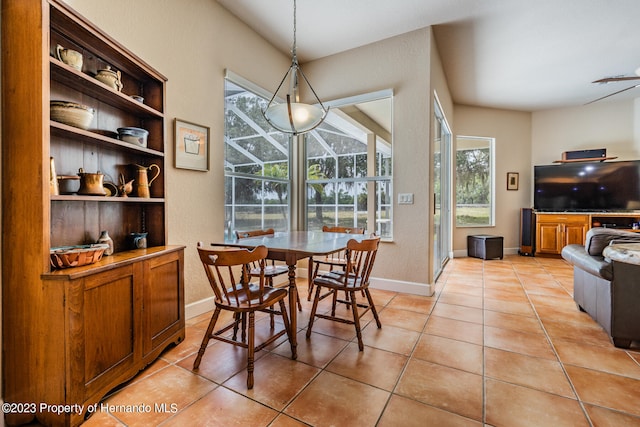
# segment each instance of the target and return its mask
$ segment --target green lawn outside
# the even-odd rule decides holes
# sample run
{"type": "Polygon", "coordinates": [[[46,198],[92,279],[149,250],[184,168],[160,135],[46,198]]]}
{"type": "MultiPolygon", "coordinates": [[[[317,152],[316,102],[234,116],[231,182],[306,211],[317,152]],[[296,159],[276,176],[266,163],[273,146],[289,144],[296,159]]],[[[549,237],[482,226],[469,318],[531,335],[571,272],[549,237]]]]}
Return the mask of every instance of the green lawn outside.
{"type": "Polygon", "coordinates": [[[490,225],[489,219],[490,217],[490,206],[456,206],[456,226],[490,225]]]}

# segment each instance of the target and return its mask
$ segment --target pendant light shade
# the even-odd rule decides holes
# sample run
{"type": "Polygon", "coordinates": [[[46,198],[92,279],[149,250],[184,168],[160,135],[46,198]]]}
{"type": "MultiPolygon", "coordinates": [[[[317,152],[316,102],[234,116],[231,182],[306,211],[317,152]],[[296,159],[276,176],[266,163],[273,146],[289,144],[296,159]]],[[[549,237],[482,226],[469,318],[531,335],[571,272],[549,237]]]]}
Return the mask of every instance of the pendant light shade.
{"type": "Polygon", "coordinates": [[[326,117],[328,110],[322,103],[299,66],[296,51],[296,0],[294,0],[294,21],[293,34],[292,63],[290,67],[277,88],[267,106],[262,112],[265,118],[272,126],[280,131],[294,135],[305,133],[317,127],[326,117]],[[308,90],[314,95],[317,105],[301,103],[299,100],[299,88],[300,77],[307,86],[308,90]],[[286,103],[279,104],[274,102],[275,99],[286,80],[289,81],[289,91],[286,95],[286,103]]]}

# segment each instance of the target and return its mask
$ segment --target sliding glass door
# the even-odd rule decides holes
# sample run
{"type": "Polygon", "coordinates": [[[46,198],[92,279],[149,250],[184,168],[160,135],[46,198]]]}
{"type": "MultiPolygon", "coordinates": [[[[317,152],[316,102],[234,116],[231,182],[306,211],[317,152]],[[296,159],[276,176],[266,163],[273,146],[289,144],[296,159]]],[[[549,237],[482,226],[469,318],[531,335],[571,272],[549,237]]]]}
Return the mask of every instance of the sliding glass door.
{"type": "Polygon", "coordinates": [[[451,237],[451,199],[450,195],[451,181],[450,165],[451,153],[451,132],[438,101],[434,101],[434,142],[433,147],[434,153],[433,176],[434,180],[433,209],[434,218],[433,223],[433,280],[435,281],[440,274],[449,257],[451,237]]]}

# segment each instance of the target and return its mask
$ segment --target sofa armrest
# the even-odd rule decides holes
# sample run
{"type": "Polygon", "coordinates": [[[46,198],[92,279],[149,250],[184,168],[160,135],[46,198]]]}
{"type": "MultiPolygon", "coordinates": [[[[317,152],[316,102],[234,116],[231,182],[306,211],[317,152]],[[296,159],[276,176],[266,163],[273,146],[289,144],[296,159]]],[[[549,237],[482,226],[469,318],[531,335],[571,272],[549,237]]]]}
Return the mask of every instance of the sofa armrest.
{"type": "Polygon", "coordinates": [[[598,227],[594,227],[589,230],[586,235],[584,247],[589,255],[601,256],[603,249],[609,245],[613,240],[617,243],[640,243],[640,234],[629,231],[598,227]]]}
{"type": "Polygon", "coordinates": [[[576,244],[572,244],[564,247],[562,250],[561,254],[564,259],[573,265],[593,275],[598,276],[606,280],[611,281],[613,278],[613,269],[611,263],[606,260],[602,255],[589,255],[584,245],[576,244]]]}

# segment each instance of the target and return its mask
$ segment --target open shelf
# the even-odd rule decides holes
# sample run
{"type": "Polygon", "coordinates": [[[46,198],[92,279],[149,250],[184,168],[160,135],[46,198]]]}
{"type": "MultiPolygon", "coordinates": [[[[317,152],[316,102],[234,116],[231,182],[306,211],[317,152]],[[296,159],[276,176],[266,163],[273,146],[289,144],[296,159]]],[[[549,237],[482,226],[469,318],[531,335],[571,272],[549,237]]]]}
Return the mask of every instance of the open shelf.
{"type": "Polygon", "coordinates": [[[587,162],[594,162],[598,161],[600,162],[608,160],[613,160],[618,158],[616,157],[599,157],[595,158],[584,158],[580,159],[562,160],[556,160],[552,162],[555,163],[568,163],[587,162]]]}

